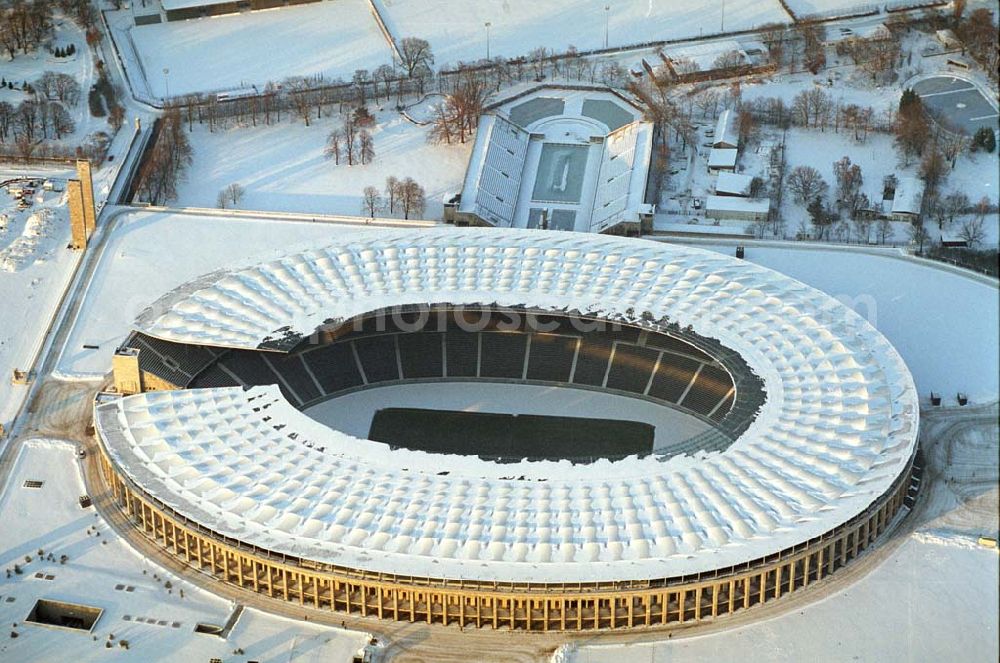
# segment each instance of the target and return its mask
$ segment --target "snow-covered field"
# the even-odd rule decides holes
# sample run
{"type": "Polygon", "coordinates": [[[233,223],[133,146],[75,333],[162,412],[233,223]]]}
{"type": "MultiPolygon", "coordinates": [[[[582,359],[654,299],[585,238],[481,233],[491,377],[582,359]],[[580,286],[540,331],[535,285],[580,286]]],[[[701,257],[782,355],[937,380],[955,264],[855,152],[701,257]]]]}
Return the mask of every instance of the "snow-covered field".
{"type": "MultiPolygon", "coordinates": [[[[357,69],[374,69],[380,65],[392,63],[391,50],[377,27],[365,0],[338,0],[293,7],[164,23],[128,28],[131,41],[119,29],[115,32],[126,59],[133,44],[141,59],[142,73],[155,97],[174,96],[203,91],[219,91],[254,85],[261,87],[269,81],[277,83],[290,76],[323,76],[328,79],[350,79],[357,69]]],[[[116,25],[130,23],[131,13],[125,10],[112,17],[116,25]]],[[[133,70],[131,74],[133,81],[140,72],[133,70]]]]}
{"type": "Polygon", "coordinates": [[[862,581],[847,586],[827,599],[772,619],[709,635],[662,640],[655,643],[582,647],[567,658],[571,663],[614,663],[618,661],[692,663],[709,660],[860,661],[898,662],[960,660],[982,662],[997,660],[997,563],[995,550],[973,550],[935,542],[925,542],[915,537],[862,581]]]}
{"type": "Polygon", "coordinates": [[[86,295],[85,305],[76,322],[59,364],[59,370],[68,374],[101,375],[107,372],[115,346],[121,341],[139,312],[162,295],[189,280],[219,268],[251,264],[278,257],[305,245],[316,245],[329,242],[339,234],[352,232],[350,227],[316,223],[244,219],[231,219],[144,212],[127,212],[108,243],[86,295]],[[99,350],[83,349],[84,344],[99,345],[99,350]]]}
{"type": "Polygon", "coordinates": [[[686,3],[657,0],[619,0],[609,3],[602,0],[477,0],[375,0],[390,31],[396,38],[419,37],[430,41],[438,66],[486,58],[486,22],[490,23],[490,56],[522,56],[538,46],[562,53],[571,44],[579,50],[603,48],[607,25],[609,47],[625,46],[654,41],[749,29],[770,22],[787,22],[791,19],[776,0],[729,0],[726,4],[700,2],[686,3]]]}
{"type": "Polygon", "coordinates": [[[393,110],[375,112],[377,125],[372,131],[376,158],[371,164],[348,166],[342,159],[340,166],[324,158],[323,152],[328,134],[341,126],[342,118],[335,116],[315,121],[307,128],[291,120],[269,127],[241,128],[212,132],[198,126],[190,139],[194,148],[194,162],[178,192],[177,206],[215,207],[218,191],[236,181],[246,189],[246,196],[237,207],[245,209],[326,214],[361,215],[362,191],[369,184],[383,192],[386,177],[412,178],[425,188],[427,208],[421,218],[441,219],[443,195],[461,190],[471,144],[436,145],[427,143],[427,129],[410,123],[393,110]]]}
{"type": "Polygon", "coordinates": [[[786,0],[786,4],[797,17],[801,18],[817,16],[827,16],[848,15],[868,9],[918,4],[912,0],[884,0],[878,3],[866,2],[862,0],[786,0]]]}
{"type": "Polygon", "coordinates": [[[0,500],[0,566],[13,572],[10,578],[0,575],[0,617],[19,637],[0,639],[0,661],[66,661],[71,651],[74,662],[103,661],[110,657],[139,661],[208,660],[213,657],[228,659],[236,647],[245,651],[243,660],[297,661],[347,661],[367,641],[367,635],[279,618],[250,609],[243,612],[227,639],[192,633],[197,622],[224,625],[235,607],[229,602],[200,589],[147,561],[117,536],[92,507],[83,510],[77,501],[85,490],[71,443],[32,439],[22,447],[0,500]],[[24,620],[37,598],[49,598],[95,606],[104,610],[91,635],[70,630],[25,624],[24,620]],[[25,480],[43,481],[42,488],[23,488],[25,480]],[[39,558],[38,550],[53,554],[55,562],[39,558]],[[127,650],[118,645],[123,639],[130,645],[127,650]],[[13,573],[15,563],[21,567],[22,574],[13,573]],[[113,634],[112,649],[104,646],[113,634]],[[62,554],[69,559],[60,564],[62,554]]]}
{"type": "MultiPolygon", "coordinates": [[[[372,69],[392,62],[391,50],[376,23],[366,0],[338,0],[293,7],[133,27],[128,10],[110,14],[119,48],[132,68],[132,78],[145,77],[152,96],[176,95],[223,90],[278,81],[294,75],[350,79],[356,69],[372,69]]],[[[541,46],[562,52],[571,44],[582,50],[604,47],[606,26],[609,46],[625,46],[651,41],[749,29],[770,22],[789,22],[789,18],[777,0],[728,0],[723,21],[722,6],[643,0],[623,0],[610,4],[597,0],[532,2],[528,0],[375,0],[387,27],[397,42],[409,36],[427,39],[431,44],[437,67],[486,58],[486,22],[490,23],[490,56],[519,56],[541,46]]]]}
{"type": "Polygon", "coordinates": [[[701,420],[679,411],[634,398],[582,389],[522,385],[512,390],[508,385],[484,383],[443,383],[392,385],[349,393],[304,410],[310,417],[355,437],[367,439],[374,414],[380,409],[396,407],[409,408],[428,408],[463,411],[576,417],[583,416],[602,419],[640,421],[655,426],[654,449],[682,441],[708,429],[701,420]]]}
{"type": "MultiPolygon", "coordinates": [[[[990,286],[943,269],[908,260],[886,257],[846,250],[817,248],[807,249],[789,245],[785,247],[771,246],[746,246],[746,259],[788,275],[840,299],[873,324],[893,343],[912,373],[922,400],[927,400],[930,391],[940,392],[947,404],[954,404],[956,392],[965,391],[974,402],[990,402],[1000,395],[1000,380],[996,368],[1000,360],[1000,352],[996,340],[1000,335],[1000,315],[997,285],[990,286]]],[[[704,245],[731,255],[734,246],[704,245]]]]}
{"type": "MultiPolygon", "coordinates": [[[[44,326],[52,315],[79,256],[67,248],[70,234],[63,193],[43,193],[42,201],[23,211],[18,211],[5,189],[0,189],[0,415],[0,424],[9,425],[27,391],[27,386],[11,384],[12,369],[29,367],[41,342],[44,326]]],[[[51,171],[49,175],[64,182],[69,172],[51,171]]],[[[6,179],[0,170],[0,180],[6,179]]]]}

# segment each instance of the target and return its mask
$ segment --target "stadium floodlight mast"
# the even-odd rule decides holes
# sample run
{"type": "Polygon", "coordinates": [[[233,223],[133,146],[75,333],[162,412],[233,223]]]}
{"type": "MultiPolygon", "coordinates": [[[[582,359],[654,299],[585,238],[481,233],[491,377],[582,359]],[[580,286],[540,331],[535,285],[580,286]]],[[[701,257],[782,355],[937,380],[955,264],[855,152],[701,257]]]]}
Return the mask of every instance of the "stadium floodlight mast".
{"type": "Polygon", "coordinates": [[[169,94],[169,68],[164,67],[163,70],[164,79],[165,87],[165,99],[169,99],[170,95],[169,94]]]}
{"type": "Polygon", "coordinates": [[[486,32],[486,59],[490,61],[490,29],[492,24],[490,21],[486,21],[484,24],[486,32]]]}
{"type": "Polygon", "coordinates": [[[605,21],[604,49],[608,49],[609,39],[608,37],[609,33],[609,20],[610,4],[606,4],[604,7],[606,20],[605,21]]]}

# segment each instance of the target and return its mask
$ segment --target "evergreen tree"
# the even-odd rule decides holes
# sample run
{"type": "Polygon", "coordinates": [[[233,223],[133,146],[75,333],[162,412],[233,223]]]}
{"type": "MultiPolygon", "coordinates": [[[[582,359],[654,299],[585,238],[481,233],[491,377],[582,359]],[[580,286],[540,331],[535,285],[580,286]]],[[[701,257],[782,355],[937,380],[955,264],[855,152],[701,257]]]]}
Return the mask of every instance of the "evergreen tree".
{"type": "Polygon", "coordinates": [[[996,140],[994,132],[990,127],[982,127],[976,131],[971,144],[973,151],[981,149],[991,154],[996,148],[996,140]]]}
{"type": "Polygon", "coordinates": [[[899,104],[899,113],[902,115],[908,115],[914,111],[918,111],[922,109],[922,102],[919,96],[910,88],[906,88],[902,93],[899,104]]]}

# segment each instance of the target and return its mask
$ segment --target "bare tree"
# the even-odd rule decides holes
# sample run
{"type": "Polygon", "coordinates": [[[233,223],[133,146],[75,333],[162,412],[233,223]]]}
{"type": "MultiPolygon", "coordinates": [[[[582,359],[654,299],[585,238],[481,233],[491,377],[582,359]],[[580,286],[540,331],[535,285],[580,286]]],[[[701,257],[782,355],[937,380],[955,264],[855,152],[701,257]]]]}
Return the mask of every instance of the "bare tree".
{"type": "Polygon", "coordinates": [[[366,164],[372,162],[375,156],[374,140],[368,129],[362,129],[359,133],[358,146],[358,153],[361,164],[366,164]]]}
{"type": "Polygon", "coordinates": [[[405,220],[409,219],[411,215],[416,216],[423,214],[426,206],[425,190],[411,178],[407,178],[401,183],[400,192],[400,201],[405,220]]]}
{"type": "Polygon", "coordinates": [[[357,151],[358,147],[358,128],[352,116],[348,115],[345,119],[342,128],[341,133],[343,141],[343,153],[349,166],[353,166],[358,159],[357,151]]]}
{"type": "Polygon", "coordinates": [[[473,71],[465,69],[453,93],[446,96],[444,100],[435,110],[432,129],[428,135],[429,141],[450,143],[454,137],[464,144],[467,136],[471,136],[483,111],[484,104],[489,91],[485,81],[473,71]]]}
{"type": "Polygon", "coordinates": [[[385,185],[385,199],[388,205],[389,212],[394,214],[397,203],[401,200],[401,182],[394,176],[390,176],[386,178],[385,185]]]}
{"type": "Polygon", "coordinates": [[[5,101],[0,101],[0,143],[5,142],[12,132],[12,125],[14,120],[15,112],[14,106],[5,101]]]}
{"type": "Polygon", "coordinates": [[[970,200],[966,194],[960,191],[953,191],[941,199],[939,204],[942,210],[942,225],[949,225],[954,221],[955,217],[967,211],[971,206],[970,200]]]}
{"type": "Polygon", "coordinates": [[[33,84],[34,89],[49,100],[58,100],[70,106],[76,106],[80,100],[81,90],[79,83],[71,76],[46,70],[33,84]]]}
{"type": "Polygon", "coordinates": [[[784,57],[787,30],[785,26],[781,24],[770,24],[762,26],[760,34],[762,41],[768,50],[770,62],[776,67],[780,67],[783,61],[784,57]]]}
{"type": "Polygon", "coordinates": [[[342,151],[342,142],[343,138],[340,130],[334,129],[328,134],[327,143],[324,149],[324,155],[326,159],[334,159],[335,165],[339,165],[342,151]]]}
{"type": "Polygon", "coordinates": [[[544,79],[546,66],[550,53],[546,47],[541,46],[531,50],[528,55],[528,59],[530,63],[536,82],[544,79]]]}
{"type": "Polygon", "coordinates": [[[947,169],[944,156],[935,144],[925,153],[920,166],[920,176],[924,181],[928,191],[936,191],[947,175],[947,169]]]}
{"type": "Polygon", "coordinates": [[[138,195],[144,200],[154,205],[169,201],[177,196],[177,184],[192,161],[192,151],[178,108],[167,108],[161,121],[161,128],[154,145],[139,171],[138,195]]]}
{"type": "Polygon", "coordinates": [[[983,225],[983,219],[978,218],[967,221],[963,224],[959,232],[959,236],[963,239],[970,248],[975,248],[985,240],[986,234],[983,225]]]}
{"type": "Polygon", "coordinates": [[[733,73],[744,64],[744,60],[739,51],[731,50],[722,53],[713,61],[713,69],[726,72],[733,73]]]}
{"type": "Polygon", "coordinates": [[[838,207],[846,208],[853,218],[863,202],[867,202],[867,198],[860,190],[863,183],[862,171],[860,165],[852,163],[849,157],[845,156],[833,163],[833,170],[836,182],[838,207]]]}
{"type": "Polygon", "coordinates": [[[366,214],[371,218],[375,218],[376,214],[383,209],[383,200],[379,190],[375,187],[370,185],[365,187],[363,191],[362,208],[362,213],[366,214]]]}
{"type": "Polygon", "coordinates": [[[303,121],[307,127],[310,126],[310,118],[312,108],[311,86],[308,80],[302,77],[294,77],[286,80],[285,87],[288,96],[296,113],[303,121]]]}
{"type": "Polygon", "coordinates": [[[810,166],[797,166],[791,170],[787,178],[788,187],[793,192],[796,202],[803,204],[818,197],[822,197],[828,191],[828,186],[817,169],[810,166]]]}
{"type": "MultiPolygon", "coordinates": [[[[224,199],[225,203],[233,207],[237,206],[244,196],[246,190],[238,183],[232,183],[223,188],[220,194],[224,199]]],[[[225,205],[221,205],[220,207],[225,207],[225,205]]]]}
{"type": "Polygon", "coordinates": [[[921,219],[914,219],[907,231],[911,244],[918,244],[918,254],[922,254],[925,243],[929,242],[930,236],[921,219]]]}
{"type": "Polygon", "coordinates": [[[429,42],[423,39],[412,37],[408,37],[401,40],[400,55],[402,59],[402,65],[406,71],[408,78],[413,78],[421,69],[431,71],[434,59],[429,42]]]}
{"type": "Polygon", "coordinates": [[[75,124],[72,117],[62,104],[55,102],[50,102],[41,105],[47,110],[49,124],[55,134],[56,140],[60,139],[65,135],[75,132],[75,124]]]}
{"type": "Polygon", "coordinates": [[[867,244],[869,242],[872,224],[872,220],[866,216],[860,215],[852,220],[852,227],[853,225],[855,235],[859,242],[867,244]]]}

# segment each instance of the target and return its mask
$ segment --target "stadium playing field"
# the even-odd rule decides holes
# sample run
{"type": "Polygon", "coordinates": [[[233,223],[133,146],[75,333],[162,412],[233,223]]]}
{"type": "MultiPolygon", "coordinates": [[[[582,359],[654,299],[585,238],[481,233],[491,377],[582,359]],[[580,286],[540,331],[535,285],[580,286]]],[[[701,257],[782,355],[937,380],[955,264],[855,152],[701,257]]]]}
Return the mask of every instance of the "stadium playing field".
{"type": "Polygon", "coordinates": [[[579,203],[585,174],[586,175],[589,146],[547,143],[542,148],[532,197],[532,201],[541,201],[571,203],[579,203]]]}
{"type": "Polygon", "coordinates": [[[524,458],[571,459],[577,462],[590,462],[599,458],[615,458],[635,454],[645,454],[652,451],[655,427],[649,424],[631,421],[536,415],[519,415],[410,408],[385,408],[376,412],[368,435],[369,439],[400,447],[441,454],[477,455],[483,458],[499,458],[512,461],[524,458]]]}

